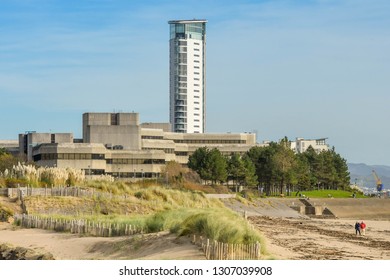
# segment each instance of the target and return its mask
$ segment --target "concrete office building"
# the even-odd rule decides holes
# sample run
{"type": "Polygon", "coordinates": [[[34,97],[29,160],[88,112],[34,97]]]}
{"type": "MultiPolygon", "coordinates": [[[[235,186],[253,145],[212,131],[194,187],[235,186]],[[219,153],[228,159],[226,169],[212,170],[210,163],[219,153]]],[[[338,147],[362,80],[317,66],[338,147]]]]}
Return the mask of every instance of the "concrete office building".
{"type": "Polygon", "coordinates": [[[139,123],[139,113],[84,113],[83,118],[83,143],[75,143],[72,133],[57,134],[43,133],[28,133],[19,137],[20,151],[26,154],[31,152],[30,156],[37,165],[52,167],[70,167],[84,170],[86,175],[92,175],[109,174],[118,178],[151,178],[160,177],[167,161],[177,161],[183,165],[187,164],[189,156],[199,147],[217,148],[226,155],[233,153],[243,154],[256,144],[256,135],[248,133],[207,134],[187,133],[176,133],[170,131],[170,123],[139,123]]]}
{"type": "Polygon", "coordinates": [[[71,143],[74,141],[72,133],[38,133],[34,131],[30,131],[23,134],[19,134],[19,153],[24,154],[28,162],[33,160],[33,151],[34,147],[41,144],[52,143],[71,143]]]}
{"type": "Polygon", "coordinates": [[[205,133],[206,97],[206,59],[206,20],[173,20],[168,22],[170,25],[170,113],[170,122],[172,126],[172,131],[180,133],[205,133]]]}

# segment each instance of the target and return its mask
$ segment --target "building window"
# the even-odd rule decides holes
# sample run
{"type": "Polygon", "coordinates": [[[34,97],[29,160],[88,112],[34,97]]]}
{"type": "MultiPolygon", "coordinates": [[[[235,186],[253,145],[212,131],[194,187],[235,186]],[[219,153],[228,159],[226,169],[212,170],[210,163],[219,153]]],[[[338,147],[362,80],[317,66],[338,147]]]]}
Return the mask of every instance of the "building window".
{"type": "Polygon", "coordinates": [[[188,139],[184,140],[174,140],[175,143],[179,143],[196,144],[246,144],[246,141],[244,140],[231,140],[215,139],[209,140],[201,139],[197,140],[191,139],[188,139]]]}
{"type": "Polygon", "coordinates": [[[194,51],[199,51],[199,49],[195,48],[194,47],[194,51]]]}
{"type": "Polygon", "coordinates": [[[194,84],[194,86],[198,86],[199,88],[199,84],[194,84]]]}
{"type": "Polygon", "coordinates": [[[194,78],[194,80],[199,81],[199,78],[194,78]]]}
{"type": "Polygon", "coordinates": [[[188,156],[188,152],[175,152],[175,155],[178,156],[188,156]]]}
{"type": "Polygon", "coordinates": [[[199,75],[201,73],[197,72],[194,72],[195,75],[199,75]]]}
{"type": "Polygon", "coordinates": [[[155,136],[143,135],[142,134],[141,139],[163,139],[163,136],[155,136]]]}
{"type": "Polygon", "coordinates": [[[194,63],[200,63],[200,61],[198,60],[194,60],[194,63]]]}
{"type": "Polygon", "coordinates": [[[198,54],[194,54],[194,57],[199,57],[199,55],[198,54]]]}
{"type": "Polygon", "coordinates": [[[116,113],[112,114],[111,115],[111,125],[118,125],[118,114],[114,114],[116,113]]]}
{"type": "Polygon", "coordinates": [[[194,66],[195,69],[199,69],[199,66],[194,66]]]}
{"type": "Polygon", "coordinates": [[[92,154],[92,159],[105,159],[105,155],[103,154],[92,154]]]}

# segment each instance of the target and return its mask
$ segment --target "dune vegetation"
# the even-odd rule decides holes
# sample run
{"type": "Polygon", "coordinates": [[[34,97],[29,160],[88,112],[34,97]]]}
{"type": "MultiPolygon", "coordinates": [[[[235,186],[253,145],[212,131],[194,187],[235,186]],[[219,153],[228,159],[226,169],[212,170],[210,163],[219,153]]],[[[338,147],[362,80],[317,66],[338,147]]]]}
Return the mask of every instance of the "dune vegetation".
{"type": "Polygon", "coordinates": [[[64,220],[72,220],[77,219],[96,223],[117,224],[127,224],[139,228],[145,233],[164,231],[169,231],[179,236],[184,235],[196,235],[226,243],[242,243],[247,244],[257,242],[262,243],[262,237],[242,216],[225,207],[220,200],[207,198],[203,192],[170,186],[159,186],[152,182],[144,182],[140,184],[121,182],[89,182],[84,189],[94,189],[96,194],[109,194],[105,196],[96,195],[89,197],[49,196],[29,196],[24,199],[29,214],[40,217],[64,220]]]}

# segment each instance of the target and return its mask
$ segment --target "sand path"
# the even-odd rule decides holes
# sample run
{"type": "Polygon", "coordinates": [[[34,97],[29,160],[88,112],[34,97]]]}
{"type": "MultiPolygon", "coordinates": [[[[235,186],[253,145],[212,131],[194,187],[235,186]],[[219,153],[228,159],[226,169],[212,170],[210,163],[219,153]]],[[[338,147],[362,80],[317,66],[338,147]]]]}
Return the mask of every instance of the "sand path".
{"type": "Polygon", "coordinates": [[[98,260],[145,259],[166,259],[185,260],[206,259],[198,247],[192,244],[189,238],[185,237],[176,238],[173,234],[165,232],[155,234],[137,235],[130,237],[114,237],[110,238],[96,237],[81,237],[77,235],[36,229],[23,229],[15,227],[7,223],[0,223],[0,244],[5,243],[16,247],[17,246],[28,248],[41,253],[48,252],[52,254],[55,259],[68,260],[98,260]]]}

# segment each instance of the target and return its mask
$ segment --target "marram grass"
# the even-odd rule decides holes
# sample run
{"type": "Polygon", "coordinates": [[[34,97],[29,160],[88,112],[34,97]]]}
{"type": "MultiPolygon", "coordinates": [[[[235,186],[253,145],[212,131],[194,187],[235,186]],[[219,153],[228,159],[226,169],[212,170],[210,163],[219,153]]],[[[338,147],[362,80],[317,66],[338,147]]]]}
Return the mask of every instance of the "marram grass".
{"type": "Polygon", "coordinates": [[[248,222],[243,217],[227,208],[218,199],[207,199],[202,192],[152,186],[144,187],[137,185],[131,185],[120,183],[111,184],[107,183],[102,183],[96,188],[102,191],[109,192],[113,196],[103,197],[26,197],[26,203],[30,214],[62,220],[84,220],[95,223],[130,225],[143,229],[144,234],[161,231],[169,231],[178,235],[190,235],[194,234],[225,243],[241,243],[248,244],[258,241],[262,242],[262,238],[258,232],[249,226],[248,222]]]}

